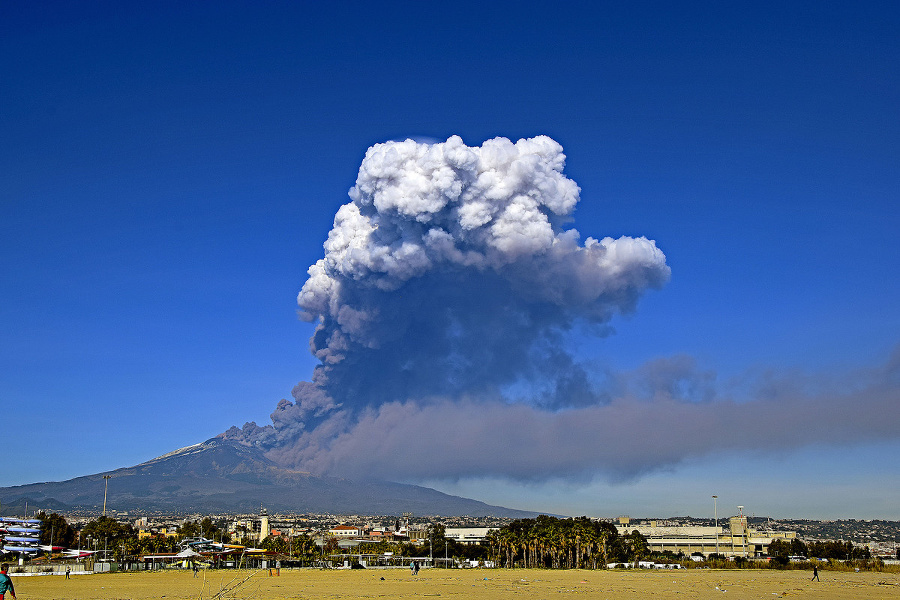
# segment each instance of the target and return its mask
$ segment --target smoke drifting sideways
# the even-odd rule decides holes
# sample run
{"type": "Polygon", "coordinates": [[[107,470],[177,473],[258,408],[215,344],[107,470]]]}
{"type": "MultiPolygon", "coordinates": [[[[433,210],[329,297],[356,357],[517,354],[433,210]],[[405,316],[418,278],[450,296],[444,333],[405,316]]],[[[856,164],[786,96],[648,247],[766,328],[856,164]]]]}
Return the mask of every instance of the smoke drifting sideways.
{"type": "Polygon", "coordinates": [[[647,238],[581,238],[576,229],[567,228],[579,199],[580,188],[563,174],[565,159],[560,145],[546,136],[512,142],[500,137],[469,148],[456,136],[442,143],[392,142],[374,145],[366,154],[348,202],[338,210],[321,259],[311,266],[298,297],[301,317],[317,324],[309,349],[320,360],[310,379],[294,386],[291,401],[281,399],[265,427],[251,422],[221,435],[262,449],[280,465],[317,474],[413,481],[488,478],[541,481],[559,478],[625,480],[715,452],[793,449],[812,444],[844,445],[899,438],[895,424],[900,417],[900,348],[883,366],[840,374],[751,373],[737,382],[718,382],[716,373],[700,368],[690,356],[659,357],[630,372],[618,373],[580,363],[568,348],[572,332],[605,335],[614,314],[632,312],[644,291],[663,286],[671,276],[664,254],[647,238]],[[749,418],[765,427],[747,426],[749,418]]]}
{"type": "MultiPolygon", "coordinates": [[[[247,424],[224,435],[265,449],[280,462],[317,472],[341,470],[340,462],[326,458],[331,447],[356,426],[388,405],[457,406],[478,421],[478,402],[521,403],[547,413],[609,401],[595,390],[590,375],[567,349],[567,334],[576,329],[606,335],[612,315],[632,312],[645,290],[663,287],[671,275],[663,252],[646,237],[584,238],[567,226],[579,201],[580,188],[563,174],[565,159],[561,146],[545,135],[513,142],[500,137],[469,148],[456,135],[441,143],[391,142],[376,144],[367,151],[348,202],[338,210],[321,259],[311,266],[298,297],[301,318],[317,324],[309,349],[320,362],[309,381],[296,385],[292,401],[282,400],[272,414],[272,425],[247,424]]],[[[406,417],[399,413],[398,428],[406,417]]]]}

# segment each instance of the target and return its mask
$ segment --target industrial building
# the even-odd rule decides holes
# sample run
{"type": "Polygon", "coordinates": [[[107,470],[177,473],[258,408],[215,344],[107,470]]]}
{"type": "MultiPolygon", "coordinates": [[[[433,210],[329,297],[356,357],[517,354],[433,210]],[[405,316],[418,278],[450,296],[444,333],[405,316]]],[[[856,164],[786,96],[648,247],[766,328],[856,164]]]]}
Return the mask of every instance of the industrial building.
{"type": "Polygon", "coordinates": [[[729,518],[727,530],[720,526],[665,526],[656,521],[631,525],[629,517],[620,517],[616,526],[620,535],[628,535],[636,530],[646,538],[651,551],[682,553],[686,555],[701,553],[705,556],[715,553],[729,557],[743,557],[747,558],[765,555],[768,547],[774,539],[791,540],[797,537],[796,531],[761,531],[748,526],[747,517],[742,514],[729,518]]]}

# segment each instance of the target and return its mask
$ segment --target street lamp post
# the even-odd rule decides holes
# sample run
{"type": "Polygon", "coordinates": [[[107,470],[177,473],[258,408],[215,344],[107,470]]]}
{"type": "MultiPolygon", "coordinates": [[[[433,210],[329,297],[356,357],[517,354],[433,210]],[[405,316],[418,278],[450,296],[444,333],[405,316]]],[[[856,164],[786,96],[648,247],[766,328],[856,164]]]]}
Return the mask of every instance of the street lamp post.
{"type": "Polygon", "coordinates": [[[104,475],[103,477],[105,481],[104,497],[103,510],[103,516],[106,516],[106,507],[107,497],[108,485],[108,481],[111,477],[111,475],[104,475]]]}
{"type": "Polygon", "coordinates": [[[716,549],[717,560],[718,559],[719,549],[719,538],[717,520],[717,501],[718,495],[712,495],[714,502],[714,513],[715,527],[716,549]]]}

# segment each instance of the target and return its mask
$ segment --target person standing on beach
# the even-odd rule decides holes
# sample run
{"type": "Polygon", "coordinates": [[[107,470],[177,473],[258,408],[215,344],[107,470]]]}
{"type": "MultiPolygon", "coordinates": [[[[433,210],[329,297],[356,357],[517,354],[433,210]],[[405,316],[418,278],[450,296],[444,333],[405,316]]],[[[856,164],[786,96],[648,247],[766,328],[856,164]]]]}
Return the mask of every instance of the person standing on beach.
{"type": "Polygon", "coordinates": [[[819,579],[817,565],[814,565],[813,577],[811,580],[821,581],[819,579]]]}
{"type": "Polygon", "coordinates": [[[4,600],[7,590],[10,594],[12,599],[16,600],[16,596],[13,584],[11,579],[7,573],[9,566],[7,563],[3,563],[0,567],[0,600],[4,600]]]}

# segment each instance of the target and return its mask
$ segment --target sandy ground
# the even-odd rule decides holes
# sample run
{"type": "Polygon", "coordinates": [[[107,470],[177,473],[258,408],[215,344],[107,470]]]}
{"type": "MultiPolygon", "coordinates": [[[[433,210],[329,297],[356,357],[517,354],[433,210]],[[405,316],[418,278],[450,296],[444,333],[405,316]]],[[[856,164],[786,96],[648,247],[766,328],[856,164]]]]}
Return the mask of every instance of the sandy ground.
{"type": "Polygon", "coordinates": [[[180,571],[79,575],[67,580],[62,576],[13,577],[19,600],[148,600],[162,598],[169,600],[259,599],[316,599],[361,598],[418,599],[426,597],[481,600],[590,598],[595,599],[646,598],[689,599],[727,598],[732,600],[781,598],[830,599],[900,599],[900,575],[893,573],[820,572],[820,581],[810,581],[812,574],[806,571],[716,570],[653,571],[556,571],[534,570],[424,570],[415,578],[406,570],[371,570],[282,570],[280,576],[270,576],[268,571],[207,571],[194,578],[191,572],[180,571]]]}

